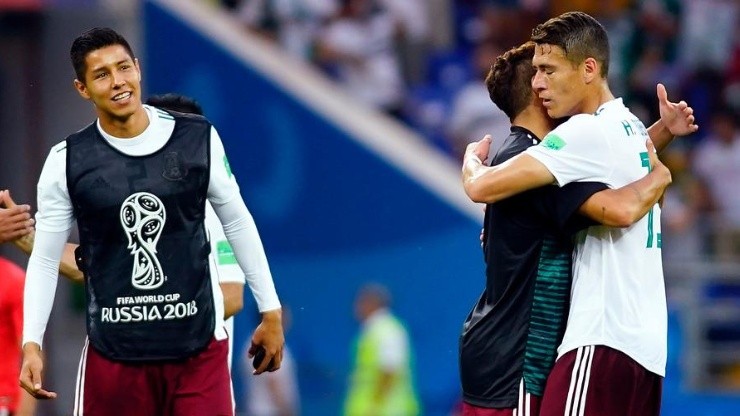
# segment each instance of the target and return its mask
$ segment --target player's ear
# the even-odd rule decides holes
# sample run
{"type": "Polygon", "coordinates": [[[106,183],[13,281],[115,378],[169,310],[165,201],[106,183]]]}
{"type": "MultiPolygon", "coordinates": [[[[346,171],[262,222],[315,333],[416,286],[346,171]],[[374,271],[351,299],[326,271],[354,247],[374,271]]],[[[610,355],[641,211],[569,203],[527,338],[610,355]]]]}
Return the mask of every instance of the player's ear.
{"type": "Polygon", "coordinates": [[[593,57],[589,57],[585,59],[582,65],[583,76],[585,84],[589,84],[600,76],[600,65],[593,57]]]}
{"type": "Polygon", "coordinates": [[[73,83],[75,88],[80,96],[85,99],[89,101],[90,97],[89,93],[85,84],[77,79],[75,79],[73,83]]]}

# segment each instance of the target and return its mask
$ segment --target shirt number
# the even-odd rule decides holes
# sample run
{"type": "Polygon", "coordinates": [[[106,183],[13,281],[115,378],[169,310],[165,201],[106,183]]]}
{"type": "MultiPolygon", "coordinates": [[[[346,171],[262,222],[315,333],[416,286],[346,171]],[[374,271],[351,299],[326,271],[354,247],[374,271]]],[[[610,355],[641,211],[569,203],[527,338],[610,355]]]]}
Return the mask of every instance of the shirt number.
{"type": "MultiPolygon", "coordinates": [[[[646,247],[649,248],[655,247],[660,248],[662,247],[662,242],[661,233],[655,233],[653,228],[654,222],[654,208],[651,208],[648,214],[648,233],[646,247]]],[[[640,155],[642,166],[647,168],[649,173],[651,170],[648,152],[641,152],[640,155]]]]}

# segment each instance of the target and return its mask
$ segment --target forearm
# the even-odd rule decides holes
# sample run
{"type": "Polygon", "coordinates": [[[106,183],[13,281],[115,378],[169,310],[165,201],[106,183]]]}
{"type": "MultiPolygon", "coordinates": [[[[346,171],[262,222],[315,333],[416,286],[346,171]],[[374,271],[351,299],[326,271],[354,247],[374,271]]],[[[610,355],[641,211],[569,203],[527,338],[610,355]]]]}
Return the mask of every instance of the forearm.
{"type": "Polygon", "coordinates": [[[472,201],[483,203],[493,203],[528,190],[554,183],[555,179],[544,165],[529,155],[521,154],[499,165],[489,167],[484,165],[477,156],[467,152],[464,159],[462,175],[464,188],[466,193],[472,201]]]}
{"type": "Polygon", "coordinates": [[[667,147],[672,141],[675,137],[669,130],[661,120],[659,120],[656,122],[647,129],[649,136],[653,143],[656,149],[659,153],[667,147]]]}
{"type": "Polygon", "coordinates": [[[78,246],[77,244],[67,243],[64,248],[59,268],[60,273],[74,282],[79,283],[84,283],[84,275],[77,265],[75,257],[75,251],[78,246]]]}
{"type": "Polygon", "coordinates": [[[238,263],[245,274],[246,280],[255,299],[259,310],[263,312],[280,308],[280,304],[263,247],[253,219],[243,202],[239,197],[225,204],[212,204],[223,226],[225,234],[234,251],[238,263]]]}
{"type": "Polygon", "coordinates": [[[27,269],[27,275],[24,290],[24,321],[23,344],[33,342],[41,346],[43,338],[51,311],[54,300],[58,277],[57,270],[64,245],[69,235],[69,230],[60,232],[48,232],[37,230],[34,245],[34,250],[30,257],[27,269]]]}
{"type": "Polygon", "coordinates": [[[242,310],[243,306],[243,284],[241,283],[222,282],[220,285],[223,295],[224,301],[224,319],[227,319],[233,316],[242,310]]]}
{"type": "Polygon", "coordinates": [[[659,201],[670,181],[670,175],[666,176],[666,170],[654,171],[642,178],[618,189],[610,189],[599,192],[590,197],[579,209],[580,213],[603,225],[617,227],[629,227],[645,215],[659,201]]]}

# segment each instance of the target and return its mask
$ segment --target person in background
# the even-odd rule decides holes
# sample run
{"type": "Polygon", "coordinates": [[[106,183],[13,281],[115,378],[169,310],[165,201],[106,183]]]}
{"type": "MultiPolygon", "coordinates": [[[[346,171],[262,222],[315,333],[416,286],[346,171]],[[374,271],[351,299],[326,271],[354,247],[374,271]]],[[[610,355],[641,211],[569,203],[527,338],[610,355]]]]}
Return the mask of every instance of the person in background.
{"type": "Polygon", "coordinates": [[[20,267],[8,260],[0,257],[0,416],[33,416],[37,402],[32,396],[19,387],[18,378],[20,373],[22,325],[23,319],[23,292],[25,273],[20,267]]]}
{"type": "Polygon", "coordinates": [[[368,284],[361,288],[355,301],[355,314],[363,326],[356,342],[354,362],[348,393],[344,408],[344,416],[415,416],[421,414],[412,379],[412,354],[409,336],[406,329],[399,319],[390,312],[391,297],[387,289],[377,284],[368,284]]]}

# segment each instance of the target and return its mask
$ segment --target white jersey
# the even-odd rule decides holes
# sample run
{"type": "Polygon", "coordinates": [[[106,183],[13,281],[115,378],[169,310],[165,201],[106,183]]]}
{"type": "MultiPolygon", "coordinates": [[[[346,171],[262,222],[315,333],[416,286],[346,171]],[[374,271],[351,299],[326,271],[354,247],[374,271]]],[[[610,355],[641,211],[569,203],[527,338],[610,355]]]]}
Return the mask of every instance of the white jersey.
{"type": "MultiPolygon", "coordinates": [[[[48,156],[38,183],[38,211],[36,217],[37,243],[28,265],[24,313],[24,343],[32,341],[41,344],[53,300],[56,283],[56,270],[48,268],[48,264],[57,264],[61,249],[57,253],[57,247],[63,245],[74,222],[72,207],[66,181],[66,140],[53,147],[48,156]]],[[[239,265],[225,264],[216,269],[212,268],[218,263],[214,258],[210,259],[216,326],[214,336],[218,339],[226,338],[223,316],[223,299],[218,276],[223,273],[227,279],[233,279],[234,270],[242,266],[260,311],[278,309],[280,305],[274,286],[262,245],[251,215],[241,199],[238,185],[229,168],[221,140],[215,129],[211,127],[211,141],[210,145],[211,161],[208,190],[208,201],[217,206],[220,218],[229,218],[225,227],[217,227],[221,236],[230,234],[230,239],[236,250],[231,252],[239,261],[239,265]],[[230,231],[223,230],[228,226],[230,231]]],[[[150,123],[143,133],[136,137],[128,139],[116,138],[103,131],[98,120],[98,130],[109,144],[125,154],[137,156],[151,154],[166,144],[174,129],[174,121],[168,113],[153,107],[144,105],[150,123]]],[[[218,220],[214,210],[210,210],[205,221],[218,220]]],[[[218,253],[218,242],[224,239],[220,237],[211,240],[217,247],[213,254],[218,253]]],[[[241,272],[240,281],[244,281],[245,274],[241,272]]]]}
{"type": "MultiPolygon", "coordinates": [[[[647,215],[628,228],[615,228],[603,226],[593,226],[577,234],[574,255],[572,297],[567,326],[563,341],[558,350],[558,358],[567,352],[586,345],[604,345],[621,351],[653,373],[664,376],[667,351],[667,312],[661,253],[660,207],[656,204],[647,215]]],[[[546,136],[540,145],[529,148],[526,152],[544,164],[557,180],[559,186],[578,181],[601,181],[612,188],[622,187],[645,176],[650,168],[645,142],[649,136],[645,127],[623,104],[621,98],[604,103],[593,115],[576,115],[546,136]]]]}

